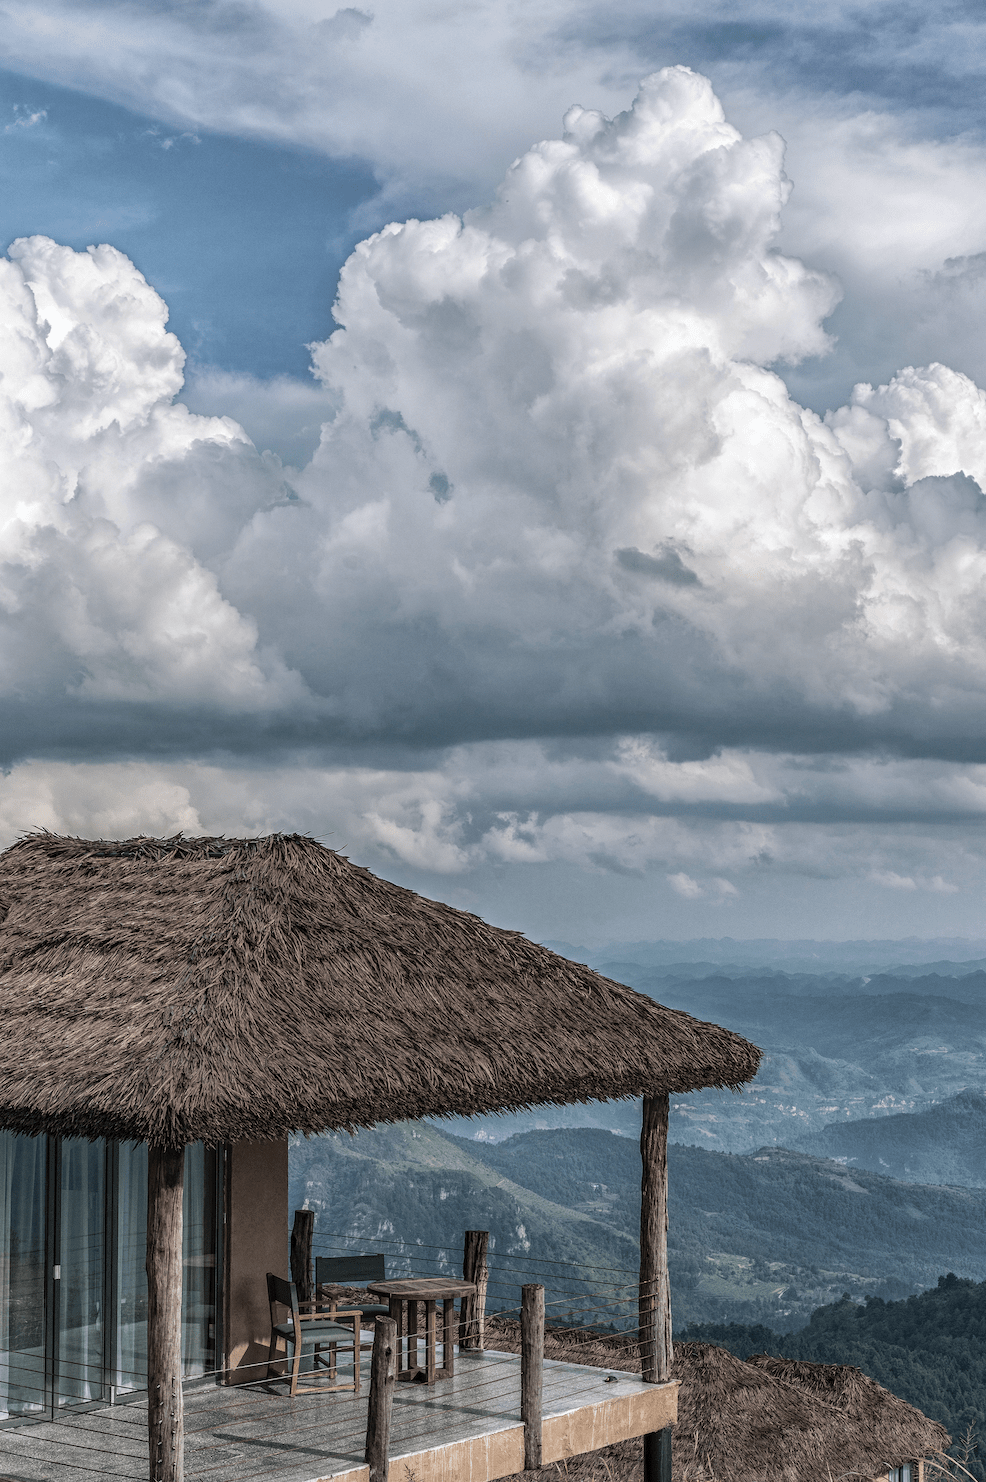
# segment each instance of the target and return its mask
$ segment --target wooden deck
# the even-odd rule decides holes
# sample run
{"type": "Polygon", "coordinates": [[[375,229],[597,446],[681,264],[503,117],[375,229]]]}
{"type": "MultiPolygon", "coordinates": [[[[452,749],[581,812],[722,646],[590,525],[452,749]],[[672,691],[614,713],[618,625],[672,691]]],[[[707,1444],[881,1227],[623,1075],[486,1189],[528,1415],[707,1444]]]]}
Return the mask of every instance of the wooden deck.
{"type": "MultiPolygon", "coordinates": [[[[369,1482],[364,1456],[369,1360],[364,1359],[362,1397],[339,1394],[288,1396],[284,1383],[202,1389],[186,1395],[186,1482],[369,1482]]],[[[524,1442],[520,1411],[520,1359],[515,1355],[489,1352],[456,1354],[456,1377],[429,1388],[422,1385],[396,1385],[391,1436],[390,1482],[488,1482],[523,1471],[524,1442]]],[[[677,1415],[677,1384],[648,1385],[635,1375],[555,1361],[544,1362],[543,1459],[546,1464],[672,1425],[677,1415]]],[[[0,1431],[0,1482],[84,1482],[96,1476],[143,1482],[147,1475],[146,1403],[137,1401],[88,1411],[49,1422],[0,1431]]]]}

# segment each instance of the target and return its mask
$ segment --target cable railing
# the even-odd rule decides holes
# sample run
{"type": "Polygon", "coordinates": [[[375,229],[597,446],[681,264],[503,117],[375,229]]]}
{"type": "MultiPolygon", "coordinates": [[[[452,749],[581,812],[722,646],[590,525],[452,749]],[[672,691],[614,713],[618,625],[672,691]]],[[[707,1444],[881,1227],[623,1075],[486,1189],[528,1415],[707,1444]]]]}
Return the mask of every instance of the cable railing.
{"type": "MultiPolygon", "coordinates": [[[[501,1429],[504,1419],[524,1428],[525,1446],[533,1432],[524,1412],[524,1371],[533,1361],[526,1349],[524,1306],[531,1292],[540,1292],[540,1350],[548,1362],[639,1371],[640,1343],[651,1335],[640,1323],[638,1272],[628,1266],[569,1263],[555,1254],[492,1248],[485,1252],[485,1311],[478,1317],[479,1348],[465,1347],[465,1314],[456,1318],[456,1375],[452,1386],[395,1385],[392,1438],[400,1456],[449,1441],[449,1412],[462,1410],[501,1429]]],[[[223,1389],[221,1401],[208,1385],[233,1378],[222,1366],[186,1380],[186,1478],[191,1482],[222,1476],[223,1482],[259,1482],[316,1465],[326,1471],[362,1465],[368,1446],[366,1405],[345,1403],[345,1395],[296,1394],[287,1414],[278,1407],[277,1437],[270,1437],[271,1404],[282,1396],[289,1363],[282,1353],[271,1366],[266,1355],[236,1367],[234,1387],[223,1389]],[[265,1437],[263,1459],[249,1455],[259,1426],[265,1437]]],[[[146,1470],[146,1372],[118,1364],[114,1368],[118,1403],[95,1413],[93,1401],[78,1409],[71,1394],[43,1425],[47,1446],[57,1445],[60,1475],[84,1479],[97,1476],[140,1482],[146,1470]]],[[[459,1278],[463,1261],[462,1245],[410,1241],[396,1234],[370,1236],[318,1231],[312,1242],[312,1255],[384,1253],[389,1278],[459,1278]]],[[[32,1423],[14,1430],[0,1428],[0,1474],[30,1460],[32,1423]]],[[[25,1378],[38,1353],[12,1347],[0,1356],[0,1407],[6,1363],[12,1388],[25,1378]]],[[[83,1356],[64,1355],[61,1375],[67,1390],[81,1390],[100,1368],[83,1356]]],[[[338,1376],[352,1375],[354,1362],[361,1363],[362,1401],[366,1401],[372,1364],[362,1345],[334,1357],[338,1376]]],[[[401,1317],[401,1344],[428,1342],[427,1325],[410,1335],[409,1307],[390,1307],[401,1317]]],[[[440,1318],[433,1358],[446,1362],[440,1318]]],[[[314,1385],[315,1358],[307,1354],[304,1373],[314,1385]]],[[[344,1305],[356,1299],[347,1291],[337,1299],[344,1305]]],[[[364,1318],[364,1338],[375,1322],[364,1318]]]]}

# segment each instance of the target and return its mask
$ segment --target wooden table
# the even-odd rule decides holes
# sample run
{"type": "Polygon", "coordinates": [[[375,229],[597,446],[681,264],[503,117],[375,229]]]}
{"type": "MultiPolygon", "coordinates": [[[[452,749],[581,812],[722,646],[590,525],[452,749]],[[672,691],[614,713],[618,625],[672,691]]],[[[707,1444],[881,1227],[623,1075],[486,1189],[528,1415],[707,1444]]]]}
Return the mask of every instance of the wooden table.
{"type": "Polygon", "coordinates": [[[397,1323],[398,1381],[434,1384],[438,1379],[451,1378],[454,1372],[454,1344],[457,1337],[455,1299],[477,1294],[477,1285],[460,1279],[446,1278],[405,1278],[367,1284],[367,1292],[388,1299],[391,1318],[397,1323]],[[443,1367],[438,1369],[436,1352],[439,1325],[442,1331],[443,1367]],[[423,1338],[425,1364],[418,1363],[418,1342],[423,1338]],[[423,1332],[419,1327],[419,1307],[422,1303],[425,1309],[425,1324],[423,1332]],[[437,1303],[442,1301],[443,1309],[440,1325],[437,1314],[437,1303]],[[407,1306],[407,1324],[405,1329],[403,1313],[405,1302],[407,1306]]]}

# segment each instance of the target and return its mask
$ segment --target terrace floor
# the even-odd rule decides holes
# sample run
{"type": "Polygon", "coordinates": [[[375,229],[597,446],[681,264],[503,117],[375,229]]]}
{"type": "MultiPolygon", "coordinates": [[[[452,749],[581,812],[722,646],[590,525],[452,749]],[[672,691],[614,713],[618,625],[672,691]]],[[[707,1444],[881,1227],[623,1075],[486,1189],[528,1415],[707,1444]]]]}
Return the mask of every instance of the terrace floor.
{"type": "MultiPolygon", "coordinates": [[[[369,1356],[361,1366],[362,1394],[288,1395],[285,1382],[193,1390],[185,1396],[185,1482],[368,1482],[364,1453],[369,1381],[369,1356]]],[[[517,1355],[489,1351],[457,1355],[455,1377],[432,1386],[399,1383],[395,1388],[390,1453],[390,1482],[488,1482],[523,1470],[524,1443],[520,1411],[520,1361],[517,1355]]],[[[0,1431],[0,1482],[86,1482],[94,1476],[140,1482],[147,1477],[146,1401],[134,1401],[0,1431]]],[[[647,1384],[634,1374],[548,1360],[544,1361],[542,1459],[548,1463],[663,1428],[677,1418],[677,1383],[647,1384]]]]}

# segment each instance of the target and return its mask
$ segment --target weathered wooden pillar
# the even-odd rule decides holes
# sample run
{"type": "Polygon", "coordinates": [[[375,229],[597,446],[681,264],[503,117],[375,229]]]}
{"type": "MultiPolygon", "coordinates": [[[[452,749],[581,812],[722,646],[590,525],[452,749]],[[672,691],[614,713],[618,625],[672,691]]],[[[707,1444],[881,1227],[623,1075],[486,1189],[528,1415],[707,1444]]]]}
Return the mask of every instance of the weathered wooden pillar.
{"type": "Polygon", "coordinates": [[[643,1441],[644,1478],[646,1482],[672,1482],[672,1427],[667,1427],[662,1430],[645,1435],[643,1441]]]}
{"type": "Polygon", "coordinates": [[[296,1284],[299,1301],[304,1303],[314,1299],[314,1286],[312,1260],[313,1238],[315,1215],[313,1210],[295,1210],[290,1243],[290,1261],[291,1279],[296,1284]]]}
{"type": "Polygon", "coordinates": [[[463,1259],[463,1279],[477,1286],[476,1295],[462,1298],[460,1309],[460,1351],[482,1351],[484,1346],[485,1306],[488,1282],[487,1256],[489,1237],[488,1231],[465,1231],[463,1259]]]}
{"type": "MultiPolygon", "coordinates": [[[[667,1160],[669,1095],[644,1096],[640,1145],[642,1162],[639,1308],[640,1348],[643,1378],[650,1382],[667,1382],[670,1378],[673,1359],[670,1294],[667,1258],[668,1204],[667,1193],[667,1160]]],[[[671,1431],[667,1429],[644,1437],[644,1482],[671,1482],[671,1431]]]]}
{"type": "Polygon", "coordinates": [[[531,1284],[522,1286],[521,1327],[521,1413],[524,1429],[524,1470],[538,1470],[542,1463],[542,1408],[545,1318],[545,1290],[543,1285],[531,1284]]]}
{"type": "Polygon", "coordinates": [[[376,1316],[371,1363],[365,1455],[369,1468],[369,1482],[387,1482],[389,1462],[389,1436],[396,1377],[397,1323],[393,1318],[376,1316]]]}
{"type": "Polygon", "coordinates": [[[148,1307],[147,1347],[148,1365],[148,1425],[150,1482],[184,1482],[184,1451],[181,1332],[184,1148],[149,1147],[146,1260],[148,1307]]]}

